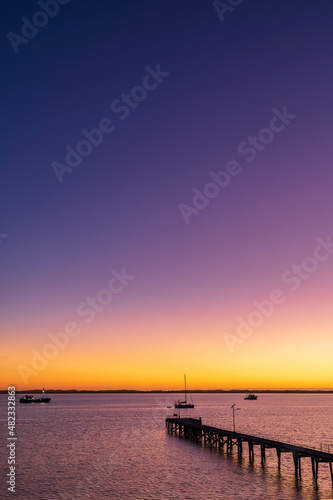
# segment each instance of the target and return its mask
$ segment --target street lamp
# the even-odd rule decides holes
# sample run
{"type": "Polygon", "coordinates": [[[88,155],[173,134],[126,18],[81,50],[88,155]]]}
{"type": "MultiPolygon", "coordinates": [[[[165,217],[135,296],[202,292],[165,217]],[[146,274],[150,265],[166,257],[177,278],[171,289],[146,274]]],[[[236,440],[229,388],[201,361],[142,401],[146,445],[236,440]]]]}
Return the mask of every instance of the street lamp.
{"type": "Polygon", "coordinates": [[[233,404],[231,408],[232,408],[233,412],[233,432],[235,432],[235,410],[242,410],[239,408],[235,408],[235,404],[233,404]]]}

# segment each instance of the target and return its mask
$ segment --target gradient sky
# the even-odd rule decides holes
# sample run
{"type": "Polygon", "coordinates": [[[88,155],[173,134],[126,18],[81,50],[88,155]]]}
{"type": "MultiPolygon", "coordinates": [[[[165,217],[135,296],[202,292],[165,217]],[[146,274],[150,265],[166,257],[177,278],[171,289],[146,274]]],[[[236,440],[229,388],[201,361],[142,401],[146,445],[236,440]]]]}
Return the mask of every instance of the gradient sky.
{"type": "Polygon", "coordinates": [[[221,21],[211,1],[146,0],[121,2],[71,0],[15,53],[6,35],[10,32],[21,34],[24,15],[29,21],[40,8],[37,2],[15,1],[1,7],[3,85],[0,220],[0,241],[1,297],[1,389],[13,384],[18,388],[155,389],[181,389],[185,371],[191,388],[332,388],[333,325],[331,304],[333,255],[318,264],[318,268],[293,292],[281,276],[313,254],[318,239],[333,234],[332,205],[332,103],[333,3],[328,0],[318,2],[245,0],[221,21]],[[66,145],[75,148],[84,137],[80,131],[95,129],[103,118],[111,118],[116,129],[59,183],[51,162],[65,163],[66,145]],[[242,171],[186,225],[178,204],[192,205],[193,187],[202,191],[212,171],[224,170],[230,160],[237,160],[242,171]],[[252,302],[266,300],[276,287],[282,290],[286,300],[247,337],[230,351],[223,334],[237,335],[238,316],[246,319],[255,308],[252,302]],[[107,286],[114,270],[124,269],[135,278],[89,323],[77,314],[77,306],[107,286]],[[142,83],[147,67],[157,68],[170,74],[123,120],[109,108],[112,102],[142,83]],[[239,144],[269,125],[274,109],[283,110],[297,116],[262,149],[251,163],[238,150],[239,144]],[[63,331],[67,322],[76,322],[81,331],[38,371],[32,366],[34,353],[40,353],[50,341],[48,334],[63,331]],[[23,379],[19,365],[35,371],[23,379]]]}

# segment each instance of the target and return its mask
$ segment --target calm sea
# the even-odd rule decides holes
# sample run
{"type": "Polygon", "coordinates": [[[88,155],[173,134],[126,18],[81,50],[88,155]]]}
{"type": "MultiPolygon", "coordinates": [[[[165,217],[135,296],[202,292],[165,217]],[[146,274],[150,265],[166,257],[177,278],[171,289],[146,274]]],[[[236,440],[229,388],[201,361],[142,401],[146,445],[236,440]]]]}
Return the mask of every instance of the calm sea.
{"type": "MultiPolygon", "coordinates": [[[[64,395],[54,394],[49,405],[17,405],[16,480],[16,493],[8,493],[6,484],[8,469],[7,462],[6,395],[0,395],[1,421],[0,447],[1,465],[1,483],[0,498],[30,500],[121,499],[156,500],[163,499],[182,500],[249,499],[308,500],[333,498],[328,464],[320,464],[318,488],[313,484],[309,459],[302,459],[302,479],[296,482],[293,473],[292,457],[287,454],[282,455],[281,474],[278,473],[276,453],[269,449],[265,467],[261,467],[259,450],[255,451],[254,465],[248,462],[246,445],[243,461],[239,462],[236,454],[228,456],[167,434],[164,419],[174,412],[166,407],[174,402],[175,395],[142,394],[138,395],[64,395]]],[[[317,447],[330,445],[333,452],[333,395],[259,395],[258,401],[244,401],[243,395],[193,394],[195,409],[181,411],[181,415],[202,417],[203,422],[232,430],[232,414],[231,405],[235,403],[240,410],[236,411],[236,430],[288,442],[317,447]]]]}

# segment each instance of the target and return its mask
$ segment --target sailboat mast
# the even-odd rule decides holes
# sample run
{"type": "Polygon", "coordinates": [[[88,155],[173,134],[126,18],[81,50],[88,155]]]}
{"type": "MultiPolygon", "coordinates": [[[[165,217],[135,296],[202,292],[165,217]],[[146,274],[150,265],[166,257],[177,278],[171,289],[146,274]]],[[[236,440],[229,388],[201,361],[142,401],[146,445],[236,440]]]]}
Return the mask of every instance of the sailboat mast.
{"type": "Polygon", "coordinates": [[[185,403],[187,403],[187,398],[186,383],[186,374],[184,374],[185,389],[185,403]]]}

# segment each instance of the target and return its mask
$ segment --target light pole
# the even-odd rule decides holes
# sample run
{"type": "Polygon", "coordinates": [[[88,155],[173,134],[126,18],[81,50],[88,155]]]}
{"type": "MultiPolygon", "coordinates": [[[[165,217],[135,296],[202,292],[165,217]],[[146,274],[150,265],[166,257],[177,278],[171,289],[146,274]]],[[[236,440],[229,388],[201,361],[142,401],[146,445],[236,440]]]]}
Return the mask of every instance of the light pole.
{"type": "Polygon", "coordinates": [[[233,432],[235,432],[235,410],[240,410],[240,408],[235,408],[235,404],[233,404],[231,408],[232,408],[233,412],[233,432]]]}

